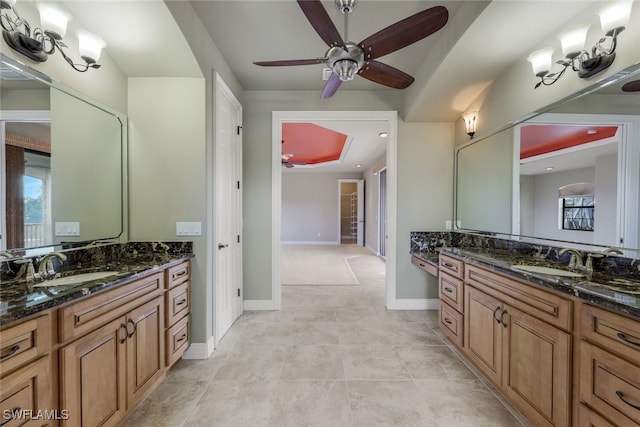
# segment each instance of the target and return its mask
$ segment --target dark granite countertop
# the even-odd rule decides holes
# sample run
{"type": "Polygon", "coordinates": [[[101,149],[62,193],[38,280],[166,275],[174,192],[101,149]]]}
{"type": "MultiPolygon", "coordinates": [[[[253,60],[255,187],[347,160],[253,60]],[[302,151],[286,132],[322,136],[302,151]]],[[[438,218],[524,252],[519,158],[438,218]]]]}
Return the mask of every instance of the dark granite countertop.
{"type": "Polygon", "coordinates": [[[438,267],[439,263],[439,252],[430,251],[428,252],[413,252],[412,255],[419,259],[436,267],[438,267]]]}
{"type": "Polygon", "coordinates": [[[113,275],[100,279],[76,284],[72,286],[38,287],[29,292],[25,281],[4,281],[0,289],[0,330],[10,325],[14,322],[34,314],[119,285],[160,271],[189,259],[193,258],[193,254],[183,253],[159,252],[155,253],[136,253],[121,257],[116,260],[97,264],[77,265],[60,273],[63,276],[100,271],[105,272],[112,271],[113,275]]]}
{"type": "Polygon", "coordinates": [[[571,295],[589,302],[635,317],[640,317],[640,281],[601,272],[595,272],[585,277],[574,278],[521,271],[513,268],[517,265],[525,265],[558,268],[568,270],[567,266],[525,253],[503,249],[498,249],[439,247],[436,251],[422,252],[414,252],[413,255],[428,262],[441,253],[454,256],[463,260],[514,278],[534,283],[540,286],[571,295]]]}

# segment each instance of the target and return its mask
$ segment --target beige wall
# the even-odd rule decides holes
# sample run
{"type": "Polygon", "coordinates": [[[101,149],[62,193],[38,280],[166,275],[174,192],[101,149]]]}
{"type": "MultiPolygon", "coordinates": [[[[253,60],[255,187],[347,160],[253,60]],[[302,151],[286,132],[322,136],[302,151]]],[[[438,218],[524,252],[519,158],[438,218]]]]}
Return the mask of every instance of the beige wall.
{"type": "Polygon", "coordinates": [[[193,240],[195,256],[192,269],[192,332],[193,342],[205,342],[212,334],[212,285],[206,281],[207,252],[206,237],[210,231],[207,227],[206,203],[207,197],[206,183],[205,94],[205,80],[197,78],[132,78],[129,82],[129,198],[130,240],[193,240]],[[202,222],[202,236],[176,237],[176,225],[177,221],[202,222]]]}
{"type": "Polygon", "coordinates": [[[282,172],[282,218],[281,241],[286,242],[325,242],[329,244],[338,243],[338,180],[350,178],[356,179],[360,178],[361,174],[322,173],[314,172],[288,173],[282,172]]]}

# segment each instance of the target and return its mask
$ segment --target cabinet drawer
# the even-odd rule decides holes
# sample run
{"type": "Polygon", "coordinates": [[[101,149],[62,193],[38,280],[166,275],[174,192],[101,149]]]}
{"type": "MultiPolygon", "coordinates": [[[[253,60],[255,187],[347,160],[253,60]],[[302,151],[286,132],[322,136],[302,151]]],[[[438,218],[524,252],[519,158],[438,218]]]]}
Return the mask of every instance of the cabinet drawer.
{"type": "Polygon", "coordinates": [[[634,320],[587,304],[581,305],[580,316],[580,326],[582,336],[588,340],[599,344],[606,348],[627,358],[632,361],[640,361],[640,321],[634,320]]]}
{"type": "Polygon", "coordinates": [[[0,346],[0,376],[46,353],[50,350],[51,342],[51,330],[49,312],[44,315],[22,323],[2,331],[1,335],[2,339],[0,346]]]}
{"type": "Polygon", "coordinates": [[[166,331],[166,361],[168,367],[172,366],[182,355],[189,345],[189,316],[187,316],[166,331]]]}
{"type": "Polygon", "coordinates": [[[627,425],[640,424],[640,367],[633,365],[614,355],[591,344],[583,341],[580,348],[580,399],[619,426],[627,425]]]}
{"type": "Polygon", "coordinates": [[[439,277],[439,293],[440,299],[444,301],[449,305],[457,310],[457,311],[462,312],[464,308],[463,293],[463,284],[462,280],[453,277],[443,272],[439,277]]]}
{"type": "Polygon", "coordinates": [[[473,285],[484,292],[493,296],[514,307],[562,329],[571,331],[572,323],[572,302],[559,296],[543,290],[534,285],[527,284],[476,266],[467,264],[465,268],[465,282],[473,285]]]}
{"type": "Polygon", "coordinates": [[[185,262],[167,269],[166,272],[166,285],[167,289],[172,288],[184,282],[190,278],[190,261],[185,261],[185,262]]]}
{"type": "Polygon", "coordinates": [[[440,308],[440,322],[441,330],[446,333],[449,338],[457,347],[462,348],[463,344],[463,319],[462,315],[445,303],[441,301],[440,308]]]}
{"type": "Polygon", "coordinates": [[[583,427],[616,427],[598,414],[587,407],[585,405],[581,404],[579,408],[578,421],[578,426],[583,427]]]}
{"type": "Polygon", "coordinates": [[[134,308],[142,302],[138,299],[146,296],[150,298],[159,295],[162,291],[164,286],[163,273],[157,273],[119,286],[115,288],[79,301],[59,310],[60,341],[64,342],[82,335],[95,329],[103,324],[124,314],[134,308]]]}
{"type": "Polygon", "coordinates": [[[438,268],[437,266],[422,260],[415,256],[412,256],[412,263],[422,269],[426,272],[436,277],[438,277],[438,268]]]}
{"type": "Polygon", "coordinates": [[[43,425],[43,419],[27,421],[30,414],[34,416],[40,411],[53,409],[51,396],[50,379],[51,368],[49,357],[44,357],[27,365],[8,375],[2,379],[2,388],[0,394],[0,418],[3,427],[30,425],[38,426],[43,425]]]}
{"type": "Polygon", "coordinates": [[[185,282],[180,285],[171,289],[166,292],[166,308],[167,312],[165,317],[166,321],[165,328],[170,326],[190,312],[190,297],[189,290],[190,282],[185,282]]]}
{"type": "Polygon", "coordinates": [[[439,256],[439,269],[448,273],[457,278],[463,279],[464,269],[464,261],[445,255],[441,254],[439,256]]]}

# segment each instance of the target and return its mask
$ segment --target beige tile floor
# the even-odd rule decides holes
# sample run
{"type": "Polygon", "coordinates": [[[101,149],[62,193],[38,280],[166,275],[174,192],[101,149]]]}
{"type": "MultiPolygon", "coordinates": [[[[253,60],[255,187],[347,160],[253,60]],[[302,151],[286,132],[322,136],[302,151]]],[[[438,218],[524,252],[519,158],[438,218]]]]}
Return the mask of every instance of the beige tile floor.
{"type": "Polygon", "coordinates": [[[521,422],[458,357],[447,344],[437,326],[437,311],[389,311],[384,308],[384,264],[372,259],[360,258],[349,261],[361,284],[352,286],[283,286],[281,311],[246,312],[237,320],[208,360],[183,360],[177,363],[166,379],[126,421],[125,426],[275,426],[474,426],[523,426],[521,422]]]}

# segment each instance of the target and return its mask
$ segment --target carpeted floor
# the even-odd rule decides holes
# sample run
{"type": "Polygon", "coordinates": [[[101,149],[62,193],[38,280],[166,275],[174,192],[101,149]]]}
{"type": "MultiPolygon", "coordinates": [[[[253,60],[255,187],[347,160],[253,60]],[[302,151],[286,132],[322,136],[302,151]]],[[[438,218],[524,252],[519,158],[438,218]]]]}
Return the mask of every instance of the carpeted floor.
{"type": "Polygon", "coordinates": [[[380,276],[384,279],[385,264],[383,260],[373,254],[366,248],[355,245],[282,245],[282,285],[360,285],[359,281],[353,271],[352,265],[357,262],[358,266],[366,265],[371,274],[380,276]]]}

